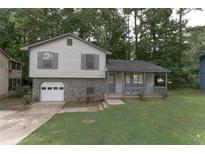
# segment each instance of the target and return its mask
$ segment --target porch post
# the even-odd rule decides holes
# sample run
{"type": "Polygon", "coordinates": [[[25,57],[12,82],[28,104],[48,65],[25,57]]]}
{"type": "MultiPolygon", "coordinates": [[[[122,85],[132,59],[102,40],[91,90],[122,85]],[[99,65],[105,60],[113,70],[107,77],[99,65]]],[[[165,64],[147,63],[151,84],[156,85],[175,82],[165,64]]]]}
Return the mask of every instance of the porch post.
{"type": "Polygon", "coordinates": [[[107,71],[107,90],[106,88],[107,94],[107,98],[109,95],[109,71],[107,71]]]}
{"type": "Polygon", "coordinates": [[[143,78],[144,82],[144,92],[146,92],[146,74],[145,71],[143,77],[144,75],[144,80],[143,78]]]}
{"type": "Polygon", "coordinates": [[[125,84],[124,86],[125,82],[125,72],[122,72],[122,95],[124,95],[124,90],[125,84]]]}
{"type": "Polygon", "coordinates": [[[166,71],[165,78],[165,89],[167,93],[167,73],[166,71]]]}

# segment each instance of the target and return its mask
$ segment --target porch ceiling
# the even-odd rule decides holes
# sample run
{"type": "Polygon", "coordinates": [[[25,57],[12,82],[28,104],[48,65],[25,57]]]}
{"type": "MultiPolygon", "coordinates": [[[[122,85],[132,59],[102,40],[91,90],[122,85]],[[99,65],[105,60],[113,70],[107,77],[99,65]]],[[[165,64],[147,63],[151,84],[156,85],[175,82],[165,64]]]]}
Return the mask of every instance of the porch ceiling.
{"type": "Polygon", "coordinates": [[[107,62],[106,67],[108,71],[112,71],[125,72],[171,72],[171,71],[167,69],[157,65],[146,62],[142,60],[118,60],[111,59],[107,60],[107,62]]]}

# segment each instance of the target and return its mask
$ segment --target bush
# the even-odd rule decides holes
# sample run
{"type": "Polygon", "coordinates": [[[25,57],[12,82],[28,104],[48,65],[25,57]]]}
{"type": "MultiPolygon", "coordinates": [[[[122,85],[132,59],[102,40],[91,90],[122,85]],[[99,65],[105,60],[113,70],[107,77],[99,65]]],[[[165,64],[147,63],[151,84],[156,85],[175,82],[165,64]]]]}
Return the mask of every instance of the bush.
{"type": "Polygon", "coordinates": [[[25,92],[23,93],[27,94],[31,93],[31,87],[27,85],[23,86],[20,88],[25,92]]]}
{"type": "Polygon", "coordinates": [[[192,88],[196,89],[200,89],[200,85],[199,82],[195,82],[192,84],[192,88]]]}
{"type": "Polygon", "coordinates": [[[31,103],[32,102],[32,98],[31,95],[24,95],[23,98],[24,102],[27,103],[31,103]]]}
{"type": "Polygon", "coordinates": [[[168,97],[168,93],[165,91],[161,93],[162,95],[162,99],[166,99],[164,98],[168,97]]]}
{"type": "Polygon", "coordinates": [[[15,97],[23,97],[24,95],[31,94],[31,90],[30,86],[22,86],[22,87],[16,90],[11,92],[9,95],[9,97],[12,97],[10,98],[15,97]]]}
{"type": "Polygon", "coordinates": [[[139,98],[139,100],[144,100],[144,92],[142,91],[137,94],[139,98]]]}

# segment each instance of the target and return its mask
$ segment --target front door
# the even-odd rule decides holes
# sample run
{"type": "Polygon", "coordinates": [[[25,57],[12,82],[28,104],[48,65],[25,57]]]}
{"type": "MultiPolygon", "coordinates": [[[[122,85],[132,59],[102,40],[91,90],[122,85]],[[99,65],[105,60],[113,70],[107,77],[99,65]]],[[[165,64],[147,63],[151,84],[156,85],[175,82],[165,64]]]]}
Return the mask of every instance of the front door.
{"type": "Polygon", "coordinates": [[[109,83],[108,81],[109,85],[109,93],[115,93],[115,75],[114,74],[110,74],[109,77],[109,83]]]}

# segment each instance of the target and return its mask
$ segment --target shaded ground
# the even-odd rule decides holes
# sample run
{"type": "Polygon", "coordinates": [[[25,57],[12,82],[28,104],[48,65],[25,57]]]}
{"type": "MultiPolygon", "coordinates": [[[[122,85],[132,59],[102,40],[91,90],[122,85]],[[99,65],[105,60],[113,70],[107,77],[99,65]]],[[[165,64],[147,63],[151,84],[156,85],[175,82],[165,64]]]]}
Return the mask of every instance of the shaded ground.
{"type": "Polygon", "coordinates": [[[19,143],[22,144],[205,144],[205,94],[200,92],[199,90],[191,90],[177,90],[169,92],[169,96],[166,100],[158,99],[149,99],[142,101],[135,99],[125,100],[126,105],[118,106],[104,110],[103,112],[91,113],[68,113],[58,114],[26,138],[19,143]],[[95,120],[95,123],[86,124],[81,122],[86,119],[90,119],[95,120]]]}

